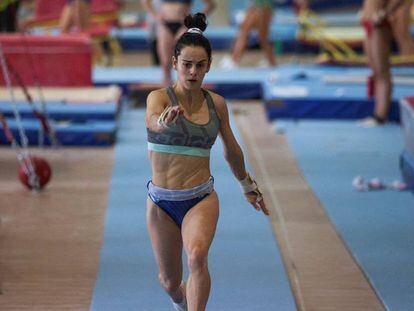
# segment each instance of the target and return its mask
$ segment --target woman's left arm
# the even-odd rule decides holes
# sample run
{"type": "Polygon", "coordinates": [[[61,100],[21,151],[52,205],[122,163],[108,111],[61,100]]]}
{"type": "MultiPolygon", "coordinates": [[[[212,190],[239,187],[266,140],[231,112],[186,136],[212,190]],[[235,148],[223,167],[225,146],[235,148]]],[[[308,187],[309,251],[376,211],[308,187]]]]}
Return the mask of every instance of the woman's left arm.
{"type": "Polygon", "coordinates": [[[244,156],[240,146],[235,138],[232,130],[230,126],[229,117],[227,106],[223,97],[216,95],[214,98],[215,105],[220,121],[220,137],[223,143],[224,152],[224,156],[236,178],[238,179],[244,192],[246,198],[253,207],[259,211],[263,211],[266,215],[270,214],[264,202],[263,197],[256,182],[247,172],[245,168],[244,156]]]}

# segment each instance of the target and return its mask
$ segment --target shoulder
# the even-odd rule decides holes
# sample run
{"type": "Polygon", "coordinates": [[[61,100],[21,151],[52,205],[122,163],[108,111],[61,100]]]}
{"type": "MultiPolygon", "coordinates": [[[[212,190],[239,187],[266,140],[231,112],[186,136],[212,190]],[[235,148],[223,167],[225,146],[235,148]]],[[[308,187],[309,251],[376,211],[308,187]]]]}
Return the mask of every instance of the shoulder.
{"type": "Polygon", "coordinates": [[[147,97],[147,106],[164,106],[164,107],[168,105],[168,98],[167,91],[164,87],[163,89],[158,89],[150,92],[147,97]]]}
{"type": "Polygon", "coordinates": [[[149,93],[147,97],[147,100],[153,100],[162,99],[166,97],[167,96],[167,92],[166,88],[164,88],[160,89],[154,90],[149,93]]]}
{"type": "Polygon", "coordinates": [[[221,119],[225,118],[228,114],[227,105],[225,99],[220,95],[210,91],[207,91],[210,95],[214,103],[215,108],[218,114],[220,119],[221,119]]]}

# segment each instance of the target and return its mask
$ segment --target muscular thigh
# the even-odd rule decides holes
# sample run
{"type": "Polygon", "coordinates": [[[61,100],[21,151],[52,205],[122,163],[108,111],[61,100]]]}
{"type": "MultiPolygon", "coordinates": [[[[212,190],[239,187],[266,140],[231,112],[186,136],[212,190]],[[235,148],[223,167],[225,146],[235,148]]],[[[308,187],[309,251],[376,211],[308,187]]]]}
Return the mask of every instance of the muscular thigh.
{"type": "Polygon", "coordinates": [[[218,198],[216,192],[213,192],[189,211],[185,217],[182,226],[182,233],[185,250],[188,253],[192,248],[197,247],[202,249],[208,251],[215,233],[219,214],[219,209],[218,198]]]}
{"type": "Polygon", "coordinates": [[[180,229],[171,218],[148,198],[147,201],[147,225],[154,253],[160,273],[171,278],[177,278],[177,280],[181,280],[182,268],[182,239],[180,229]]]}
{"type": "Polygon", "coordinates": [[[245,18],[241,26],[241,30],[244,31],[248,31],[250,30],[258,27],[258,23],[260,18],[260,14],[259,10],[255,7],[251,7],[247,10],[245,18]]]}
{"type": "Polygon", "coordinates": [[[267,38],[269,31],[269,26],[271,22],[273,15],[273,10],[269,7],[266,6],[261,8],[261,12],[259,20],[259,28],[258,28],[260,36],[261,36],[265,39],[267,38]]]}
{"type": "Polygon", "coordinates": [[[173,51],[174,41],[174,37],[166,26],[162,23],[158,23],[157,26],[157,35],[158,45],[163,48],[165,52],[167,55],[167,53],[172,55],[173,51]]]}

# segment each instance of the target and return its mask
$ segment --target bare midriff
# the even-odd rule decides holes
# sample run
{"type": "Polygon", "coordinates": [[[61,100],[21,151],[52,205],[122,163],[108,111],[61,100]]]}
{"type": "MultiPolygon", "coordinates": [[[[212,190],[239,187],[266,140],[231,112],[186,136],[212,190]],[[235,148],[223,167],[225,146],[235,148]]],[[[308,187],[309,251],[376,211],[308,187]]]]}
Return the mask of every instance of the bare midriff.
{"type": "Polygon", "coordinates": [[[209,164],[210,157],[200,157],[184,155],[180,155],[169,153],[164,153],[149,151],[149,157],[152,169],[152,183],[157,186],[168,189],[186,189],[198,186],[208,181],[211,175],[210,170],[210,162],[209,164]]]}

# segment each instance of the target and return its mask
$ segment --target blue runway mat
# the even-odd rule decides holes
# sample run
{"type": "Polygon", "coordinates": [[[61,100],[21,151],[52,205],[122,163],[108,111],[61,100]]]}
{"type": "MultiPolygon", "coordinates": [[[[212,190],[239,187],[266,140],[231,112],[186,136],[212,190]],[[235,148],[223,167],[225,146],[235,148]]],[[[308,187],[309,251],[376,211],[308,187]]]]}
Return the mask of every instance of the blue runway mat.
{"type": "MultiPolygon", "coordinates": [[[[110,187],[109,200],[101,259],[91,307],[91,311],[121,311],[125,310],[156,311],[172,310],[171,301],[159,286],[157,280],[157,271],[147,233],[145,220],[146,184],[150,176],[146,146],[146,135],[143,110],[124,111],[115,152],[115,163],[110,187]]],[[[245,202],[239,188],[223,158],[220,142],[212,149],[212,173],[215,178],[221,206],[219,223],[210,254],[209,263],[213,283],[210,300],[207,309],[216,311],[279,310],[289,311],[296,309],[280,256],[267,219],[263,215],[259,214],[245,202]]]]}
{"type": "MultiPolygon", "coordinates": [[[[362,118],[372,115],[374,103],[373,99],[366,96],[366,82],[357,83],[352,81],[344,83],[326,82],[326,79],[351,78],[361,79],[367,77],[369,73],[369,68],[345,67],[335,67],[312,65],[295,65],[291,64],[279,67],[265,79],[263,79],[263,93],[269,119],[281,118],[300,119],[306,118],[317,119],[355,119],[362,118]]],[[[395,83],[394,87],[392,108],[390,114],[390,120],[399,120],[399,114],[398,99],[414,94],[414,86],[395,83]]],[[[399,67],[392,69],[393,75],[403,78],[414,78],[414,67],[399,67]]]]}
{"type": "MultiPolygon", "coordinates": [[[[67,146],[109,146],[114,143],[117,129],[117,122],[113,120],[89,120],[81,123],[69,122],[53,122],[53,127],[60,145],[67,146]]],[[[23,119],[22,123],[29,145],[38,145],[38,135],[40,128],[40,124],[38,120],[34,119],[23,119]]],[[[8,119],[7,122],[17,141],[20,142],[17,125],[14,119],[8,119]]],[[[0,144],[9,144],[4,134],[3,129],[0,132],[0,144]]],[[[44,144],[49,146],[50,142],[49,139],[45,136],[44,144]]]]}
{"type": "Polygon", "coordinates": [[[287,140],[306,179],[320,200],[337,230],[364,271],[387,308],[392,311],[409,311],[414,309],[414,266],[411,261],[414,256],[414,197],[410,191],[400,192],[390,190],[359,192],[352,189],[351,182],[354,176],[361,175],[367,178],[378,177],[387,182],[401,178],[398,163],[403,144],[401,129],[398,125],[389,125],[372,128],[364,128],[351,121],[311,121],[289,122],[281,121],[276,123],[278,128],[285,131],[287,140]]]}

